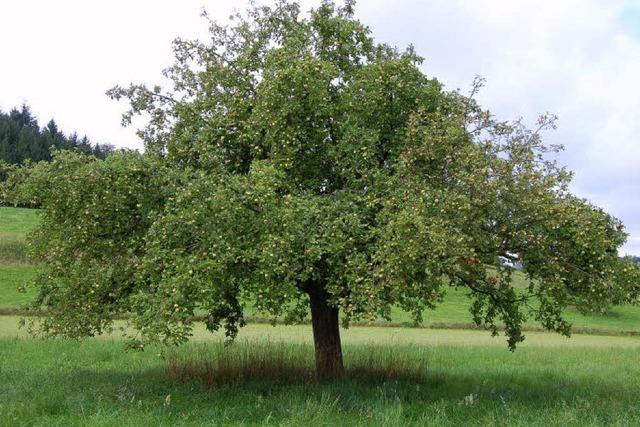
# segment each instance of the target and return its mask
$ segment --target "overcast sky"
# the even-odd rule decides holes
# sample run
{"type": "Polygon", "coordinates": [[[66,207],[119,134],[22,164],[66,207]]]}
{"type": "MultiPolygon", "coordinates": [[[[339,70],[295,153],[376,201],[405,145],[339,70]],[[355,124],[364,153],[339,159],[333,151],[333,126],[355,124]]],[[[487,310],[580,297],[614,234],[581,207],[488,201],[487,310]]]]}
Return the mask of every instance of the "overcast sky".
{"type": "MultiPolygon", "coordinates": [[[[631,237],[622,252],[640,255],[640,0],[360,0],[355,14],[372,29],[374,38],[404,47],[411,42],[425,58],[424,71],[445,83],[447,87],[467,89],[476,74],[487,78],[487,85],[478,98],[502,120],[523,117],[532,123],[538,114],[548,111],[559,115],[559,130],[545,135],[547,142],[565,144],[566,150],[559,159],[576,173],[572,190],[624,220],[631,237]]],[[[125,106],[108,99],[104,93],[110,86],[132,82],[161,83],[160,71],[171,63],[170,41],[176,37],[206,37],[206,25],[199,15],[203,7],[214,17],[225,20],[235,7],[243,10],[243,1],[213,0],[116,0],[95,2],[83,0],[22,0],[0,2],[2,57],[0,65],[0,109],[5,111],[24,102],[29,104],[42,125],[53,117],[66,133],[75,130],[97,142],[109,142],[118,147],[142,148],[133,130],[120,128],[120,116],[125,106]]],[[[305,6],[318,3],[303,0],[305,6]]]]}

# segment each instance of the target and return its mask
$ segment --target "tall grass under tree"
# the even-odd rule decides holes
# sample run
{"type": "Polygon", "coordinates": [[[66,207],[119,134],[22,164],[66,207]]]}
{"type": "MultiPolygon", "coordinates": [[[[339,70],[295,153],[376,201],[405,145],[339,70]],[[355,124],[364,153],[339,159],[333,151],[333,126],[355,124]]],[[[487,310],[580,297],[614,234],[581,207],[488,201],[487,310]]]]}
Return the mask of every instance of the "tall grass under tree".
{"type": "Polygon", "coordinates": [[[447,287],[464,288],[472,298],[471,314],[475,322],[495,331],[503,323],[510,348],[523,340],[521,324],[532,317],[546,328],[569,335],[570,326],[561,313],[569,305],[586,312],[603,312],[612,304],[638,302],[638,268],[619,260],[617,250],[627,238],[620,221],[568,192],[570,173],[549,160],[548,152],[557,149],[543,144],[540,132],[555,125],[553,116],[541,116],[536,129],[498,121],[472,98],[482,84],[475,82],[471,96],[446,91],[437,80],[421,72],[422,58],[411,48],[404,50],[374,42],[369,30],[355,18],[353,1],[338,7],[327,1],[305,15],[297,4],[279,0],[274,7],[255,6],[226,26],[210,21],[210,38],[207,42],[175,40],[175,63],[164,72],[174,85],[169,89],[134,84],[109,90],[110,97],[131,101],[124,123],[141,113],[150,120],[140,133],[145,142],[145,153],[115,153],[103,161],[76,153],[59,153],[50,164],[38,164],[20,186],[21,197],[43,204],[42,223],[31,239],[32,251],[46,266],[36,282],[40,292],[33,306],[45,316],[40,328],[46,334],[82,337],[106,332],[121,314],[131,314],[132,345],[142,348],[150,343],[181,344],[190,338],[195,310],[205,310],[208,330],[224,329],[231,340],[244,324],[244,305],[251,302],[262,312],[294,322],[311,313],[317,376],[323,378],[341,375],[344,369],[338,323],[389,317],[393,306],[399,306],[420,323],[425,308],[436,307],[447,287]],[[504,260],[521,263],[529,284],[524,291],[513,287],[513,273],[504,260]]]}

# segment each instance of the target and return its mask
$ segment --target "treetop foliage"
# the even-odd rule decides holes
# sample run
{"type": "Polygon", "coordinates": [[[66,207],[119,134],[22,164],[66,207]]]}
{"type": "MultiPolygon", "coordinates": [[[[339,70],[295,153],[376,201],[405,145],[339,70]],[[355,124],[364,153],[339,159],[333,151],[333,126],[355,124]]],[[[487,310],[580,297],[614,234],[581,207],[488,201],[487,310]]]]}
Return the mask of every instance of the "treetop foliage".
{"type": "Polygon", "coordinates": [[[308,313],[309,297],[319,294],[340,311],[342,322],[390,317],[391,306],[399,306],[421,321],[425,309],[435,307],[450,286],[465,288],[473,298],[472,318],[496,332],[503,323],[511,349],[522,339],[521,324],[532,317],[549,329],[569,335],[570,326],[561,313],[569,304],[586,312],[606,310],[611,304],[638,302],[638,268],[619,260],[617,250],[627,238],[620,221],[567,191],[571,173],[553,162],[540,133],[556,125],[553,115],[541,116],[536,129],[527,129],[521,122],[500,122],[473,100],[483,81],[475,81],[471,96],[445,90],[437,80],[422,73],[422,58],[411,48],[402,50],[373,40],[369,29],[355,18],[353,1],[339,6],[327,1],[305,14],[296,3],[278,1],[274,7],[256,6],[224,25],[210,20],[210,39],[205,42],[177,39],[174,44],[176,62],[164,72],[174,87],[118,86],[109,91],[111,98],[128,100],[131,108],[123,117],[126,124],[137,114],[145,114],[149,124],[139,132],[146,145],[146,153],[116,153],[101,161],[74,153],[58,153],[51,163],[37,165],[22,191],[43,202],[42,226],[32,238],[33,253],[47,266],[37,283],[41,293],[34,307],[49,315],[41,326],[45,333],[84,336],[102,332],[118,316],[127,312],[139,333],[135,345],[153,342],[181,343],[189,338],[195,312],[206,312],[208,329],[224,327],[232,339],[244,322],[244,307],[250,304],[271,315],[296,322],[308,313]],[[521,263],[529,288],[517,289],[505,260],[521,263]]]}

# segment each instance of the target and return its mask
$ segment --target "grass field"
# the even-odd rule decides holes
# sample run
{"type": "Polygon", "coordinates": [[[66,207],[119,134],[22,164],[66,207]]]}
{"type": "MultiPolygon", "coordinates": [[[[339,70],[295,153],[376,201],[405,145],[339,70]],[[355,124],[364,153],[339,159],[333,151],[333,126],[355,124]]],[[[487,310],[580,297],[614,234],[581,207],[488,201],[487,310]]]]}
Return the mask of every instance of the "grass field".
{"type": "Polygon", "coordinates": [[[31,209],[11,208],[0,207],[0,265],[8,266],[11,265],[28,265],[29,261],[26,253],[25,236],[26,233],[36,227],[38,222],[37,211],[31,209]]]}
{"type": "Polygon", "coordinates": [[[12,208],[0,207],[0,313],[16,309],[28,302],[34,297],[35,292],[32,288],[26,293],[19,292],[17,288],[26,283],[36,275],[36,269],[29,261],[25,244],[26,234],[37,226],[38,222],[37,211],[32,209],[12,208]]]}
{"type": "Polygon", "coordinates": [[[38,222],[37,210],[32,209],[20,208],[0,207],[0,232],[24,234],[36,227],[38,222]]]}
{"type": "Polygon", "coordinates": [[[308,343],[310,331],[301,327],[275,327],[254,325],[244,330],[238,342],[228,348],[210,336],[159,357],[154,349],[140,353],[123,353],[122,342],[110,339],[92,339],[81,342],[0,338],[0,382],[0,424],[11,425],[71,426],[76,425],[292,425],[390,425],[542,425],[561,426],[610,425],[631,426],[640,424],[640,366],[637,362],[640,339],[624,337],[600,337],[567,345],[550,334],[533,334],[530,341],[512,354],[483,334],[472,331],[420,330],[421,341],[404,333],[389,341],[390,328],[356,328],[343,336],[347,373],[345,378],[327,383],[315,383],[312,374],[312,346],[308,343]]]}
{"type": "MultiPolygon", "coordinates": [[[[123,352],[124,343],[118,334],[79,341],[33,339],[19,325],[19,316],[1,315],[0,324],[0,426],[95,426],[305,425],[530,425],[561,426],[610,425],[629,426],[640,425],[640,336],[608,336],[580,333],[569,339],[550,333],[528,332],[526,340],[514,353],[508,351],[503,337],[491,338],[487,332],[467,329],[435,329],[396,327],[354,327],[342,331],[347,372],[344,378],[324,384],[314,381],[312,335],[309,325],[277,326],[253,323],[242,329],[235,345],[223,346],[221,336],[209,333],[198,323],[191,343],[178,349],[147,348],[145,352],[123,352]]],[[[17,285],[35,275],[35,267],[20,255],[25,233],[37,224],[37,214],[32,210],[0,208],[0,263],[0,308],[15,308],[31,299],[34,293],[17,293],[17,285]]],[[[621,335],[640,330],[640,308],[619,306],[605,316],[585,316],[571,312],[567,314],[582,332],[592,331],[621,335]]],[[[468,326],[468,300],[463,291],[453,289],[439,308],[425,315],[428,327],[468,326]]],[[[407,314],[397,310],[393,315],[395,324],[409,321],[407,314]]]]}

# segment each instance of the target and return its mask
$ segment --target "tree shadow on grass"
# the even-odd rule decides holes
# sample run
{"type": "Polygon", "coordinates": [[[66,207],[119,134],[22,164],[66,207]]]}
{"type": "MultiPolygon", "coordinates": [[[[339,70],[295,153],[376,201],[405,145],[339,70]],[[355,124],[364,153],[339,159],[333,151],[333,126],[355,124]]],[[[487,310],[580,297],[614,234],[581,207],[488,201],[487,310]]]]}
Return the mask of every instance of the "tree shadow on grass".
{"type": "MultiPolygon", "coordinates": [[[[123,412],[143,410],[161,415],[167,413],[192,413],[196,418],[209,416],[207,406],[224,407],[225,416],[231,419],[260,421],[273,414],[286,418],[288,412],[329,406],[338,413],[351,414],[369,411],[383,411],[399,407],[417,417],[424,416],[435,408],[440,408],[450,417],[504,410],[508,407],[525,409],[531,414],[543,414],[551,408],[578,408],[585,417],[597,410],[600,416],[613,417],[622,413],[631,411],[640,394],[631,384],[595,379],[591,382],[570,378],[557,374],[521,375],[487,371],[480,375],[427,370],[418,376],[413,372],[399,374],[392,378],[377,370],[347,370],[344,377],[332,381],[316,382],[309,370],[282,368],[265,376],[262,371],[245,372],[240,377],[219,379],[213,382],[196,376],[178,377],[165,365],[133,372],[114,369],[104,370],[82,369],[61,374],[55,381],[65,393],[50,395],[36,406],[36,412],[57,414],[78,412],[76,402],[83,401],[84,411],[105,411],[98,408],[99,403],[110,410],[123,412]],[[51,405],[53,400],[63,402],[51,405]]],[[[45,389],[38,389],[37,393],[50,393],[45,389]]]]}
{"type": "Polygon", "coordinates": [[[23,402],[30,402],[23,410],[40,416],[106,412],[154,415],[160,417],[190,414],[198,421],[222,414],[226,419],[260,422],[270,416],[289,417],[298,411],[312,412],[326,409],[341,414],[375,414],[400,408],[414,420],[438,410],[461,421],[471,414],[506,411],[507,406],[525,408],[532,414],[542,414],[551,407],[563,412],[562,405],[580,409],[585,414],[602,417],[612,417],[621,412],[630,412],[640,397],[637,382],[608,377],[602,372],[592,375],[582,372],[578,378],[560,369],[531,366],[522,369],[515,363],[513,369],[484,361],[463,364],[457,359],[449,360],[433,358],[402,348],[391,350],[363,347],[358,351],[348,351],[345,376],[331,381],[317,382],[314,377],[312,346],[266,345],[228,347],[207,345],[188,347],[166,354],[164,361],[147,356],[121,355],[114,349],[91,353],[92,359],[83,367],[87,354],[74,355],[64,369],[53,370],[48,362],[28,372],[0,372],[5,385],[4,401],[16,407],[23,402]]]}
{"type": "Polygon", "coordinates": [[[367,347],[358,352],[350,352],[345,359],[345,375],[333,380],[318,381],[315,377],[312,348],[304,345],[263,344],[256,346],[244,346],[234,349],[210,347],[192,347],[189,352],[176,352],[167,354],[163,364],[142,374],[173,387],[187,387],[199,393],[213,393],[224,390],[233,394],[284,395],[294,392],[312,399],[328,392],[342,400],[357,396],[359,400],[379,399],[381,395],[406,403],[417,402],[430,402],[465,403],[464,398],[470,395],[497,402],[519,401],[534,405],[546,405],[550,402],[561,402],[590,396],[596,399],[636,400],[640,398],[640,390],[634,387],[634,381],[625,382],[606,377],[601,373],[591,376],[582,374],[578,379],[566,371],[540,366],[523,369],[506,369],[498,362],[484,369],[440,366],[419,354],[413,354],[405,348],[367,347]]]}

